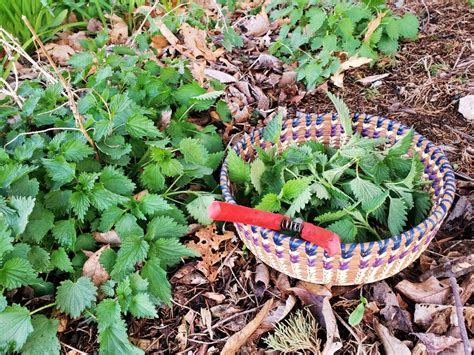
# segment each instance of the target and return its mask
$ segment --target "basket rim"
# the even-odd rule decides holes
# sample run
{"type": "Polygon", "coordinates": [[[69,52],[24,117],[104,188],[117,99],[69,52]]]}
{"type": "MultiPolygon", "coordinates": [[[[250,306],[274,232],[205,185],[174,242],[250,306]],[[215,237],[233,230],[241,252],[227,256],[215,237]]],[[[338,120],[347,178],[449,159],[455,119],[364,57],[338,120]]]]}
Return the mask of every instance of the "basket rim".
{"type": "MultiPolygon", "coordinates": [[[[422,143],[426,143],[426,149],[434,148],[430,155],[436,155],[436,161],[431,165],[442,167],[443,177],[445,188],[443,193],[439,194],[435,204],[433,196],[431,200],[433,204],[430,213],[422,222],[408,230],[396,235],[384,239],[366,242],[345,243],[341,242],[341,253],[343,258],[346,253],[351,253],[355,248],[360,247],[361,252],[370,254],[373,246],[376,243],[385,248],[392,241],[400,246],[403,239],[412,241],[417,231],[422,237],[429,229],[429,223],[434,227],[437,223],[442,224],[448,213],[452,205],[454,199],[455,183],[454,173],[451,165],[443,152],[427,138],[411,128],[414,132],[414,137],[418,138],[417,142],[412,142],[412,147],[422,143]],[[453,187],[451,192],[445,187],[453,187]]],[[[225,155],[220,174],[220,185],[225,202],[233,204],[237,204],[231,192],[230,183],[227,172],[228,154],[225,155]]],[[[398,121],[382,116],[356,112],[352,114],[353,130],[354,128],[354,123],[357,124],[361,116],[367,119],[375,119],[389,122],[389,125],[399,124],[398,129],[404,132],[410,128],[398,121]]],[[[308,243],[316,249],[321,247],[297,237],[293,237],[281,232],[272,230],[262,227],[251,226],[259,229],[263,235],[271,232],[282,241],[288,240],[289,245],[296,244],[308,243]]],[[[289,124],[294,126],[294,122],[311,115],[320,118],[331,114],[333,120],[338,117],[338,114],[333,112],[319,113],[305,113],[297,110],[293,118],[288,118],[283,121],[283,128],[289,124]]],[[[238,153],[240,146],[245,145],[245,138],[248,137],[253,144],[256,133],[263,137],[264,126],[244,135],[233,145],[232,149],[238,153]]],[[[423,162],[425,167],[430,165],[428,160],[428,163],[423,162]]],[[[324,252],[325,257],[329,257],[325,250],[324,252]]]]}

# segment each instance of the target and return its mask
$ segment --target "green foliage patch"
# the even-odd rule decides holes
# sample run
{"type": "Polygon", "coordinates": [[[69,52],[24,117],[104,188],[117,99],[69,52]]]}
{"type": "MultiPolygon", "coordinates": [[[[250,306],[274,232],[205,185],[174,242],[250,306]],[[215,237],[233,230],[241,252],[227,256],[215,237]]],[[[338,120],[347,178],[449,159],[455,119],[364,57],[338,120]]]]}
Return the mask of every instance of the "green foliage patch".
{"type": "Polygon", "coordinates": [[[408,39],[416,39],[419,23],[415,15],[408,13],[401,17],[394,14],[386,7],[384,0],[342,1],[302,0],[290,2],[279,0],[273,0],[268,8],[271,21],[282,20],[286,23],[281,27],[278,38],[270,47],[270,52],[287,62],[297,62],[297,79],[303,81],[310,90],[334,74],[341,64],[341,57],[344,52],[347,58],[356,55],[377,60],[380,55],[394,55],[399,48],[399,42],[408,39]],[[377,16],[381,18],[380,24],[376,25],[377,16]]]}
{"type": "Polygon", "coordinates": [[[218,196],[214,172],[223,158],[224,147],[215,126],[200,127],[186,120],[190,114],[198,114],[214,106],[222,91],[209,92],[193,80],[189,71],[180,65],[160,67],[151,59],[152,55],[145,46],[142,51],[119,46],[105,47],[107,36],[101,32],[96,38],[82,41],[85,50],[71,57],[68,75],[78,97],[77,104],[85,129],[95,143],[92,147],[78,127],[60,84],[46,85],[38,79],[23,81],[18,93],[25,99],[22,110],[5,98],[0,109],[0,252],[0,349],[2,353],[16,351],[31,353],[36,349],[47,349],[49,353],[59,353],[56,333],[57,321],[35,313],[54,307],[72,318],[84,316],[97,322],[101,354],[144,353],[129,343],[124,316],[157,317],[156,306],[170,303],[171,288],[165,269],[180,263],[183,257],[197,256],[195,252],[185,247],[178,239],[188,232],[188,217],[202,223],[209,223],[206,213],[207,207],[218,196]],[[33,310],[19,304],[6,291],[28,286],[34,290],[35,297],[48,295],[54,302],[33,310]],[[100,266],[110,275],[110,279],[101,284],[94,284],[90,277],[83,275],[84,264],[88,259],[84,250],[94,253],[99,251],[100,266]],[[92,236],[108,232],[115,233],[121,242],[105,249],[92,236]]]}

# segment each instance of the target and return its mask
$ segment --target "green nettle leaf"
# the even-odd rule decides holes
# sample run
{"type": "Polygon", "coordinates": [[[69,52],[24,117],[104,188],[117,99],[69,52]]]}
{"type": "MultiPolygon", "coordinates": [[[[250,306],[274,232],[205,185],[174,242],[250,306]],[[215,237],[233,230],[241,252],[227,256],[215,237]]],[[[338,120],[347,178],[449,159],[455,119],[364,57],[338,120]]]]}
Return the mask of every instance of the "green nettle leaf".
{"type": "Polygon", "coordinates": [[[408,13],[401,18],[399,26],[400,32],[401,35],[405,38],[412,39],[416,39],[418,33],[419,23],[418,19],[414,14],[408,13]]]}
{"type": "Polygon", "coordinates": [[[159,216],[154,218],[148,223],[146,236],[147,240],[152,240],[158,238],[178,238],[184,235],[188,230],[188,226],[178,223],[173,217],[167,216],[159,216]]]}
{"type": "Polygon", "coordinates": [[[152,215],[158,212],[169,211],[171,208],[167,201],[162,197],[158,195],[150,193],[146,193],[139,201],[140,208],[142,212],[148,215],[152,215]]]}
{"type": "Polygon", "coordinates": [[[146,258],[149,248],[149,244],[142,237],[136,236],[132,236],[126,238],[122,241],[121,246],[118,252],[114,267],[111,274],[111,277],[116,280],[120,280],[124,278],[126,273],[132,272],[136,263],[142,261],[146,258]]]}
{"type": "Polygon", "coordinates": [[[280,137],[282,128],[282,124],[283,116],[281,113],[278,113],[270,122],[264,129],[263,136],[264,139],[269,142],[276,144],[279,142],[280,137]]]}
{"type": "Polygon", "coordinates": [[[180,141],[179,146],[180,151],[183,155],[185,160],[190,163],[194,163],[200,165],[205,165],[208,158],[209,153],[204,146],[199,140],[191,138],[185,138],[180,141]]]}
{"type": "Polygon", "coordinates": [[[307,189],[307,188],[311,182],[311,178],[307,177],[303,177],[305,178],[297,178],[286,181],[282,189],[282,197],[287,200],[292,200],[299,196],[303,191],[307,189]]]}
{"type": "Polygon", "coordinates": [[[8,353],[12,351],[19,351],[26,341],[29,335],[33,330],[30,313],[27,309],[16,304],[7,307],[4,311],[0,313],[0,350],[5,353],[8,353]]]}
{"type": "Polygon", "coordinates": [[[122,204],[127,203],[129,199],[120,195],[114,193],[106,189],[100,184],[96,184],[96,185],[91,192],[91,204],[95,207],[100,211],[104,210],[110,207],[118,204],[122,204]]]}
{"type": "Polygon", "coordinates": [[[54,226],[52,229],[52,233],[53,235],[60,245],[66,248],[72,248],[76,241],[76,234],[75,223],[74,219],[64,220],[56,221],[54,226]]]}
{"type": "Polygon", "coordinates": [[[51,256],[51,264],[58,269],[65,272],[73,272],[73,268],[70,260],[64,248],[61,247],[56,250],[52,251],[51,256]]]}
{"type": "Polygon", "coordinates": [[[338,234],[341,239],[342,243],[353,243],[357,234],[357,228],[354,223],[352,219],[348,218],[344,218],[337,221],[327,226],[327,230],[328,229],[338,234]]]}
{"type": "Polygon", "coordinates": [[[6,308],[8,305],[8,303],[6,297],[4,295],[0,295],[0,312],[3,312],[6,308]]]}
{"type": "Polygon", "coordinates": [[[129,195],[133,192],[135,188],[135,184],[119,170],[111,166],[106,166],[102,171],[100,177],[100,181],[106,189],[111,191],[117,194],[125,195],[129,195]]]}
{"type": "Polygon", "coordinates": [[[152,191],[158,192],[164,189],[165,183],[165,179],[158,164],[148,164],[144,169],[140,176],[140,180],[143,185],[144,186],[152,191]]]}
{"type": "Polygon", "coordinates": [[[251,163],[250,174],[250,179],[256,191],[260,194],[262,193],[262,186],[261,181],[263,173],[264,175],[265,169],[265,165],[263,161],[261,159],[257,158],[251,163]]]}
{"type": "Polygon", "coordinates": [[[393,145],[388,151],[388,155],[391,156],[400,156],[408,153],[408,151],[412,144],[414,134],[413,130],[411,130],[406,134],[393,145]]]}
{"type": "Polygon", "coordinates": [[[368,212],[372,212],[380,208],[385,202],[389,195],[389,191],[385,191],[377,196],[367,203],[365,205],[364,209],[368,212]]]}
{"type": "Polygon", "coordinates": [[[390,231],[392,235],[397,235],[402,232],[407,220],[407,208],[403,199],[401,198],[390,198],[389,212],[388,217],[388,226],[390,231]]]}
{"type": "Polygon", "coordinates": [[[159,258],[162,267],[164,268],[176,265],[178,263],[182,260],[183,257],[195,257],[199,256],[199,254],[183,245],[176,239],[168,239],[158,238],[153,245],[152,250],[153,255],[159,258]]]}
{"type": "Polygon", "coordinates": [[[155,298],[158,303],[164,303],[170,306],[171,292],[171,286],[166,276],[166,272],[161,266],[160,260],[156,257],[152,257],[145,263],[141,271],[140,275],[144,278],[149,281],[149,290],[155,298]]]}
{"type": "Polygon", "coordinates": [[[348,137],[351,137],[353,133],[352,128],[352,122],[349,109],[343,100],[330,92],[327,92],[327,96],[328,96],[335,107],[339,117],[342,127],[344,131],[348,137]]]}
{"type": "Polygon", "coordinates": [[[98,229],[102,232],[106,232],[112,229],[113,225],[117,223],[121,218],[125,212],[125,210],[119,208],[114,206],[112,206],[102,213],[98,229]]]}
{"type": "Polygon", "coordinates": [[[58,320],[54,319],[49,319],[43,315],[34,315],[31,322],[33,327],[33,332],[28,337],[26,342],[21,349],[21,353],[24,355],[39,355],[37,354],[49,355],[60,354],[60,344],[57,336],[58,320]]]}
{"type": "Polygon", "coordinates": [[[337,221],[348,215],[348,212],[344,210],[339,210],[337,211],[324,213],[315,217],[315,221],[321,223],[326,223],[330,222],[337,221]]]}
{"type": "Polygon", "coordinates": [[[232,26],[228,26],[224,29],[223,34],[223,39],[222,44],[227,51],[230,51],[235,47],[239,48],[243,46],[243,40],[240,35],[236,32],[232,26]]]}
{"type": "Polygon", "coordinates": [[[98,337],[98,341],[100,345],[100,353],[106,355],[124,354],[137,355],[141,355],[145,353],[142,350],[132,345],[128,340],[126,324],[121,317],[121,309],[119,304],[115,301],[111,299],[104,299],[97,307],[97,319],[99,336],[98,337]]]}
{"type": "Polygon", "coordinates": [[[79,317],[81,313],[95,301],[96,297],[97,288],[88,277],[81,277],[75,282],[68,280],[62,281],[56,292],[56,304],[58,309],[74,318],[79,317]]]}
{"type": "Polygon", "coordinates": [[[296,213],[300,212],[310,201],[312,196],[312,191],[310,187],[308,187],[302,191],[293,201],[289,209],[287,210],[286,215],[287,215],[292,218],[295,214],[296,213]]]}
{"type": "Polygon", "coordinates": [[[17,215],[11,216],[7,214],[6,217],[12,220],[10,224],[15,234],[18,235],[22,234],[25,230],[29,220],[29,217],[32,212],[35,205],[35,198],[29,197],[17,197],[15,196],[10,199],[10,205],[17,210],[17,215]]]}
{"type": "Polygon", "coordinates": [[[74,212],[77,216],[79,220],[83,221],[86,214],[90,206],[90,200],[87,194],[80,191],[75,191],[77,192],[73,192],[70,199],[70,203],[74,212]]]}
{"type": "Polygon", "coordinates": [[[152,137],[156,137],[161,133],[155,125],[153,121],[141,115],[134,115],[129,117],[125,125],[126,130],[131,136],[135,138],[152,137]]]}
{"type": "Polygon", "coordinates": [[[68,161],[72,161],[77,162],[85,159],[85,158],[94,154],[93,148],[83,139],[79,139],[75,138],[67,141],[63,144],[62,149],[63,154],[64,158],[68,161]]]}
{"type": "Polygon", "coordinates": [[[393,40],[398,40],[400,33],[400,21],[394,18],[390,18],[387,23],[385,29],[386,32],[389,37],[393,40]]]}
{"type": "Polygon", "coordinates": [[[280,211],[281,207],[281,203],[279,198],[279,196],[273,193],[269,193],[264,196],[263,197],[261,201],[254,207],[257,209],[272,212],[276,212],[280,211]]]}
{"type": "Polygon", "coordinates": [[[250,181],[250,164],[241,159],[232,148],[228,153],[228,170],[231,180],[237,183],[244,183],[250,181]]]}
{"type": "Polygon", "coordinates": [[[31,283],[35,278],[36,274],[30,262],[24,259],[18,257],[14,257],[5,262],[3,266],[0,270],[0,285],[9,290],[31,283]]]}
{"type": "Polygon", "coordinates": [[[388,55],[392,55],[395,54],[398,50],[398,41],[389,37],[384,35],[377,44],[378,49],[382,52],[388,55]]]}
{"type": "Polygon", "coordinates": [[[322,200],[326,200],[330,199],[330,195],[327,189],[321,183],[315,182],[311,184],[311,192],[315,194],[316,194],[317,198],[318,198],[322,200]]]}
{"type": "Polygon", "coordinates": [[[53,159],[42,159],[43,166],[44,166],[49,177],[54,181],[61,185],[71,182],[75,177],[75,173],[76,165],[73,163],[68,163],[64,157],[65,156],[58,156],[53,159]]]}
{"type": "Polygon", "coordinates": [[[207,225],[213,222],[208,216],[207,210],[210,204],[215,201],[214,196],[210,195],[199,195],[199,196],[187,204],[186,207],[191,216],[195,218],[200,224],[207,225]]]}
{"type": "Polygon", "coordinates": [[[376,197],[383,194],[383,192],[381,188],[372,182],[368,180],[362,179],[359,177],[357,177],[351,181],[350,184],[351,189],[354,195],[362,204],[364,210],[368,210],[370,205],[376,197]]]}
{"type": "Polygon", "coordinates": [[[154,318],[157,316],[156,307],[151,301],[149,295],[146,293],[138,293],[132,297],[129,308],[130,312],[134,317],[141,318],[154,318]]]}
{"type": "Polygon", "coordinates": [[[44,249],[38,246],[32,246],[29,252],[28,253],[28,260],[34,269],[38,272],[45,272],[49,271],[50,267],[50,256],[48,252],[44,249]]]}
{"type": "Polygon", "coordinates": [[[427,216],[430,209],[432,205],[431,202],[431,197],[429,193],[424,191],[416,191],[413,193],[414,201],[414,208],[415,216],[414,220],[415,224],[421,223],[427,216]]]}
{"type": "Polygon", "coordinates": [[[315,33],[322,27],[327,16],[326,15],[321,9],[317,8],[313,8],[309,11],[313,10],[310,16],[310,20],[308,26],[309,35],[311,35],[315,33]]]}
{"type": "Polygon", "coordinates": [[[169,159],[171,160],[161,162],[160,164],[163,174],[170,177],[174,177],[183,174],[183,166],[179,160],[175,159],[169,159]]]}

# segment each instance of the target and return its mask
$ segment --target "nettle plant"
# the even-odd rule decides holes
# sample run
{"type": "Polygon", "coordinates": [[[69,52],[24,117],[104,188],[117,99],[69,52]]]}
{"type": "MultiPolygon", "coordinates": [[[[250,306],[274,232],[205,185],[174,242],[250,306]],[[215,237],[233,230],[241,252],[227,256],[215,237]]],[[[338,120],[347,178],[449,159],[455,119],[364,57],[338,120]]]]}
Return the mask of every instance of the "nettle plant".
{"type": "Polygon", "coordinates": [[[338,234],[344,243],[361,242],[383,239],[400,233],[409,227],[420,223],[426,216],[431,207],[431,197],[425,187],[428,182],[421,179],[424,168],[417,155],[411,157],[407,155],[413,139],[413,130],[409,132],[393,146],[389,146],[384,138],[372,139],[363,138],[360,134],[352,134],[352,124],[347,106],[338,98],[329,94],[337,109],[342,124],[350,139],[339,148],[328,147],[318,142],[310,141],[300,145],[292,145],[285,149],[277,149],[280,137],[282,117],[277,115],[264,130],[264,140],[275,143],[275,147],[265,150],[255,145],[258,156],[251,162],[245,162],[233,149],[228,152],[228,168],[230,180],[234,183],[234,194],[238,203],[267,211],[281,213],[293,218],[297,217],[310,222],[314,222],[338,234]]]}
{"type": "Polygon", "coordinates": [[[189,113],[208,110],[222,92],[216,91],[210,93],[193,81],[189,72],[182,66],[160,67],[143,52],[119,46],[105,48],[106,36],[102,35],[83,43],[86,50],[71,57],[70,79],[78,96],[78,108],[84,119],[84,126],[94,143],[93,147],[78,128],[60,84],[47,85],[39,80],[24,81],[17,93],[25,99],[21,110],[4,98],[0,111],[0,285],[0,352],[20,351],[26,354],[37,353],[39,348],[46,353],[59,353],[59,343],[56,335],[58,321],[38,313],[53,307],[72,318],[83,316],[97,322],[100,351],[105,354],[143,353],[128,342],[126,325],[122,316],[156,317],[156,305],[170,304],[171,290],[166,273],[167,268],[176,264],[184,257],[197,255],[180,243],[179,238],[188,232],[188,213],[202,224],[208,223],[206,207],[217,195],[213,194],[217,184],[213,175],[224,154],[221,139],[214,126],[199,127],[187,120],[189,113]],[[99,258],[101,274],[90,277],[82,276],[87,250],[99,258]],[[98,282],[94,277],[103,277],[105,271],[106,278],[98,282]]]}
{"type": "Polygon", "coordinates": [[[336,0],[301,0],[289,2],[281,0],[273,0],[268,8],[271,20],[283,20],[284,24],[281,28],[277,39],[269,48],[270,52],[287,62],[298,62],[297,79],[303,81],[310,90],[335,73],[340,66],[342,57],[351,57],[355,55],[372,58],[375,62],[380,55],[392,55],[396,53],[399,47],[399,42],[406,39],[416,39],[418,31],[419,22],[415,15],[408,13],[401,17],[394,15],[385,5],[385,0],[342,1],[336,0]]]}

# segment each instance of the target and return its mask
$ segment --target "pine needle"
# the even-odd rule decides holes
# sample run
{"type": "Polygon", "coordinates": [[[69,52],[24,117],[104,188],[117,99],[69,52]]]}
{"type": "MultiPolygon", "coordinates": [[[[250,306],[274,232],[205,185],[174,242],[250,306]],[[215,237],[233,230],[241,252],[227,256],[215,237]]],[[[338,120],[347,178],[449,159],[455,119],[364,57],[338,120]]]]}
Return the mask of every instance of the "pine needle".
{"type": "Polygon", "coordinates": [[[275,329],[274,333],[265,338],[264,341],[270,350],[285,353],[295,352],[303,350],[307,350],[314,354],[321,354],[320,347],[321,342],[317,335],[319,327],[311,313],[307,310],[303,311],[299,310],[286,321],[277,325],[275,329]]]}

